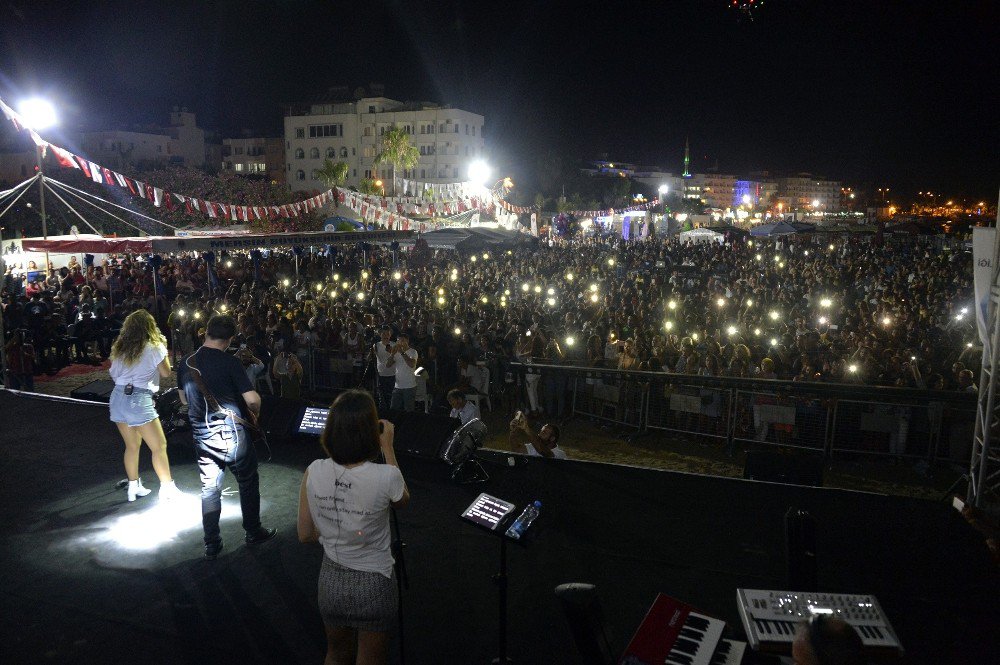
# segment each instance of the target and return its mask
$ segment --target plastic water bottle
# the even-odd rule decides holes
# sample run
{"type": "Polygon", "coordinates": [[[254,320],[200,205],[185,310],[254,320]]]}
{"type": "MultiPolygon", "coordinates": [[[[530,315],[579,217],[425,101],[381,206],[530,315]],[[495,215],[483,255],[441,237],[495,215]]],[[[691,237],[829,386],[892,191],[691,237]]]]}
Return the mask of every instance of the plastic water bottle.
{"type": "Polygon", "coordinates": [[[524,533],[538,516],[542,503],[538,500],[526,506],[521,514],[511,525],[506,532],[506,535],[512,539],[519,540],[524,533]]]}

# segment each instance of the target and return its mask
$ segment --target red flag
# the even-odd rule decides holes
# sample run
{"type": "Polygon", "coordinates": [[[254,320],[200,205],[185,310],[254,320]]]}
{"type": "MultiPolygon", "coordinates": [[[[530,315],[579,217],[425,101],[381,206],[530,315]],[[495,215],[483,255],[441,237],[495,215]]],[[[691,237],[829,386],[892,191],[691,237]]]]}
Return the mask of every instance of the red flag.
{"type": "Polygon", "coordinates": [[[75,158],[78,162],[80,167],[84,172],[88,178],[92,177],[89,165],[87,161],[78,156],[74,155],[75,158]]]}
{"type": "Polygon", "coordinates": [[[74,155],[71,153],[59,147],[50,144],[49,147],[55,155],[58,162],[61,166],[68,168],[74,168],[79,169],[80,167],[74,159],[74,155]]]}

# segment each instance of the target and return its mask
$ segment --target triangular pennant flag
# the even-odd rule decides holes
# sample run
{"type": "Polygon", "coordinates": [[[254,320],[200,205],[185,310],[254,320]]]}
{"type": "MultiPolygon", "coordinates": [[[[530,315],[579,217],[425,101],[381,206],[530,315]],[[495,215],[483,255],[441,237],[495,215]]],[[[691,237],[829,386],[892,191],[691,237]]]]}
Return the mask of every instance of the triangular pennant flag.
{"type": "Polygon", "coordinates": [[[65,168],[74,168],[79,169],[80,167],[74,159],[72,153],[57,146],[49,144],[49,147],[55,155],[58,163],[65,168]]]}

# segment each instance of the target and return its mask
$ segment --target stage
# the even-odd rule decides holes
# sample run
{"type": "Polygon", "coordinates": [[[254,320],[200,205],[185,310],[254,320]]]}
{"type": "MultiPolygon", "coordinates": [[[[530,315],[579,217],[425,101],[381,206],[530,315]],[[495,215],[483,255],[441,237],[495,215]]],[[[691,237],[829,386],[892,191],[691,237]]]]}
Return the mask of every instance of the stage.
{"type": "MultiPolygon", "coordinates": [[[[510,653],[517,663],[574,663],[576,650],[552,589],[563,581],[596,583],[618,647],[622,649],[658,591],[669,594],[729,622],[729,636],[743,639],[735,601],[737,587],[781,589],[785,586],[783,515],[790,506],[808,510],[817,520],[820,589],[875,594],[898,632],[910,663],[966,663],[994,661],[1000,605],[1000,583],[982,540],[948,504],[840,490],[815,489],[592,463],[518,458],[512,468],[506,455],[489,455],[490,482],[476,486],[451,486],[441,463],[412,457],[399,459],[413,499],[399,515],[411,587],[404,594],[407,663],[487,663],[496,655],[497,593],[491,579],[498,565],[498,542],[457,517],[481,490],[519,504],[539,498],[544,504],[530,548],[510,547],[510,653]]],[[[278,538],[252,550],[244,546],[237,495],[226,492],[222,522],[225,550],[216,562],[203,560],[197,473],[186,435],[171,436],[170,455],[177,485],[191,497],[177,505],[159,506],[154,493],[129,505],[115,483],[123,478],[121,441],[104,405],[64,402],[0,392],[0,504],[3,512],[0,584],[4,662],[265,663],[322,662],[326,642],[316,608],[315,587],[321,556],[320,546],[299,544],[295,532],[298,489],[304,467],[321,454],[317,440],[272,442],[272,460],[261,465],[262,521],[278,529],[278,538]]],[[[140,467],[147,487],[158,487],[145,450],[140,467]]],[[[393,642],[393,662],[398,662],[398,639],[393,642]]]]}

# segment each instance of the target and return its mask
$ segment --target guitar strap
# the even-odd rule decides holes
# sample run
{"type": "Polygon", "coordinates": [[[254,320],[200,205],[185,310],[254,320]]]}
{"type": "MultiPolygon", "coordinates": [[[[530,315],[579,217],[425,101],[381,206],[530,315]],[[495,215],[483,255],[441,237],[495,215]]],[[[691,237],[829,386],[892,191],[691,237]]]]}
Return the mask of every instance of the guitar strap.
{"type": "Polygon", "coordinates": [[[187,366],[192,370],[191,375],[199,390],[205,398],[209,409],[213,413],[220,414],[224,414],[232,418],[234,422],[243,426],[249,430],[256,433],[261,433],[260,429],[255,422],[248,421],[230,409],[223,408],[205,383],[197,363],[197,351],[186,359],[187,366]]]}

